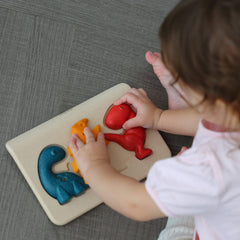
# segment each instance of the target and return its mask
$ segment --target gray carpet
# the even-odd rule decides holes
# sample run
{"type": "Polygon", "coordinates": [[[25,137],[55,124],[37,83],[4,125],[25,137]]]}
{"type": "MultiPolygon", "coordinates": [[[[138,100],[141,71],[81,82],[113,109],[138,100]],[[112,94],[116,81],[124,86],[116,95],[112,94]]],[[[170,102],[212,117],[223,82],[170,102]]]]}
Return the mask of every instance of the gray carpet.
{"type": "MultiPolygon", "coordinates": [[[[166,219],[162,219],[141,223],[130,220],[118,214],[103,204],[63,227],[57,227],[50,222],[19,170],[4,146],[6,141],[44,122],[91,97],[121,82],[127,83],[133,87],[145,89],[155,104],[162,108],[167,109],[167,95],[144,58],[146,50],[159,51],[158,29],[162,21],[171,8],[176,4],[177,0],[47,0],[0,0],[0,114],[0,209],[0,240],[56,239],[87,240],[101,239],[126,240],[145,240],[156,239],[159,233],[165,227],[166,219]]],[[[162,134],[173,154],[177,153],[182,145],[191,145],[191,139],[186,137],[162,134]]]]}

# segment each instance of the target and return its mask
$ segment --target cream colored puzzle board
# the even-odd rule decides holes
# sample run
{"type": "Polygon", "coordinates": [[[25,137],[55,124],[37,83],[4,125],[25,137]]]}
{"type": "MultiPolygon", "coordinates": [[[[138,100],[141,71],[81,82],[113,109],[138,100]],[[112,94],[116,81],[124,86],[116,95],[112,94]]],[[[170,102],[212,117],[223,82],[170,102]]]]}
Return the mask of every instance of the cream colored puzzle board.
{"type": "MultiPolygon", "coordinates": [[[[64,148],[67,154],[67,148],[70,137],[70,131],[73,124],[84,118],[89,118],[88,125],[91,129],[99,123],[101,126],[101,130],[105,133],[121,133],[121,131],[112,130],[103,125],[103,119],[106,111],[112,103],[130,89],[129,85],[123,83],[113,87],[98,95],[61,114],[50,120],[7,142],[6,145],[7,149],[13,158],[51,221],[57,225],[63,225],[69,222],[102,203],[101,199],[96,195],[92,189],[88,189],[85,193],[77,197],[73,197],[68,203],[61,205],[44,190],[39,179],[38,172],[38,160],[40,152],[48,145],[59,145],[64,148]]],[[[145,147],[153,149],[153,154],[141,161],[136,158],[134,152],[130,152],[124,149],[116,143],[110,142],[108,146],[108,150],[111,158],[112,164],[115,168],[123,174],[130,176],[138,180],[144,179],[147,175],[148,171],[155,161],[165,158],[170,157],[170,151],[157,130],[146,130],[146,136],[145,147]]],[[[72,159],[68,154],[66,158],[53,168],[53,172],[71,171],[71,163],[72,159]]]]}

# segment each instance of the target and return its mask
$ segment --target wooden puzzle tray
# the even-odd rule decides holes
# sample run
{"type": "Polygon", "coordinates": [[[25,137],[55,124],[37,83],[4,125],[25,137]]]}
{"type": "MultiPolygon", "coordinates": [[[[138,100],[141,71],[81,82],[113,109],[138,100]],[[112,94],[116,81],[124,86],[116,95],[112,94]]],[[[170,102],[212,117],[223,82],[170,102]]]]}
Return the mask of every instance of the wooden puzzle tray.
{"type": "MultiPolygon", "coordinates": [[[[57,225],[63,225],[69,222],[103,202],[100,199],[91,188],[86,190],[83,194],[77,197],[73,197],[70,201],[65,204],[61,205],[44,190],[39,179],[38,170],[38,159],[41,152],[46,146],[53,145],[59,145],[67,152],[67,147],[69,142],[71,127],[78,121],[84,118],[89,118],[88,125],[91,129],[99,123],[101,126],[101,130],[105,133],[121,133],[123,130],[112,130],[106,127],[103,123],[103,119],[106,111],[113,102],[120,97],[130,89],[129,85],[121,83],[80,104],[40,125],[20,135],[6,143],[6,147],[13,158],[51,221],[57,225]]],[[[124,175],[130,176],[138,180],[145,178],[150,168],[156,160],[170,157],[170,152],[166,144],[157,130],[153,130],[147,129],[146,136],[145,147],[153,150],[153,154],[141,161],[135,157],[135,153],[127,151],[119,145],[113,142],[109,142],[108,149],[113,166],[124,175]]],[[[72,158],[67,154],[64,160],[60,162],[53,167],[53,172],[72,172],[71,164],[72,158]]]]}

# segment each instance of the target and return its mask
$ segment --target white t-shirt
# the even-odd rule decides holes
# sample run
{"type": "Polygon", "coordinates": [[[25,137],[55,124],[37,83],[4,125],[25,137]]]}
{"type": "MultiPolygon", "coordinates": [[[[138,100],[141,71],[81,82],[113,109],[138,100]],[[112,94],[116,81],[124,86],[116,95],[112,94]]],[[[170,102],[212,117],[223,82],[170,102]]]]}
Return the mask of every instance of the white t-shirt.
{"type": "Polygon", "coordinates": [[[192,147],[187,150],[180,155],[165,160],[161,160],[155,163],[150,170],[145,185],[148,192],[162,212],[169,216],[195,216],[195,228],[198,233],[200,240],[240,240],[240,132],[218,132],[207,129],[200,120],[197,133],[194,139],[192,147]]]}

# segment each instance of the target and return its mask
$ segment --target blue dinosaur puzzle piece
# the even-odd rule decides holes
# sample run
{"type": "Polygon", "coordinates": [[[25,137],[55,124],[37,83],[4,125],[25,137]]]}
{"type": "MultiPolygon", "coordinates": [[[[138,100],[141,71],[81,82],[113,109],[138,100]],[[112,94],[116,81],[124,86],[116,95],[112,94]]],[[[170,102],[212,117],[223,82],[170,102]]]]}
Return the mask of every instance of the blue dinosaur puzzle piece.
{"type": "Polygon", "coordinates": [[[64,172],[56,174],[52,172],[52,167],[55,163],[60,161],[64,159],[67,153],[61,147],[57,146],[48,146],[42,150],[39,156],[38,163],[38,171],[40,180],[43,187],[48,194],[54,198],[57,199],[60,204],[63,204],[70,200],[71,196],[77,196],[85,191],[89,187],[84,181],[82,177],[73,173],[68,172],[64,172]]]}

